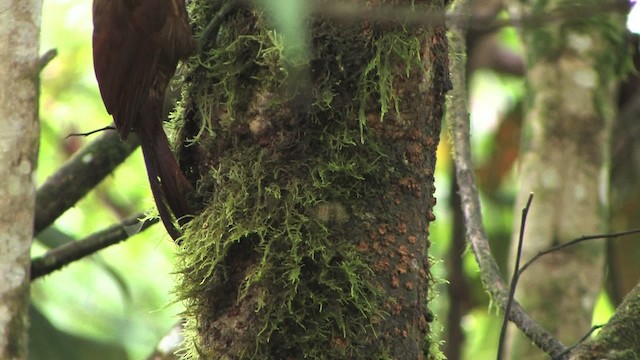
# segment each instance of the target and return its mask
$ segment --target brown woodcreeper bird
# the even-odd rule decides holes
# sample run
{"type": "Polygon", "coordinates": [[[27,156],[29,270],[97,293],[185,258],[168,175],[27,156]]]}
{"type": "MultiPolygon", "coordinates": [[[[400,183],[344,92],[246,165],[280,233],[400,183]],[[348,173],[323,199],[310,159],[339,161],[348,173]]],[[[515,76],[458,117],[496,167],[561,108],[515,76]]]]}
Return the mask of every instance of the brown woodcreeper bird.
{"type": "Polygon", "coordinates": [[[138,135],[142,149],[152,192],[162,221],[170,235],[175,239],[181,235],[172,219],[172,215],[182,224],[192,212],[187,201],[187,195],[193,188],[182,172],[171,151],[168,140],[163,128],[162,112],[166,88],[175,72],[179,60],[185,59],[195,51],[196,45],[188,21],[184,0],[93,0],[93,46],[94,68],[101,95],[108,113],[112,114],[121,139],[125,140],[131,130],[138,135]]]}

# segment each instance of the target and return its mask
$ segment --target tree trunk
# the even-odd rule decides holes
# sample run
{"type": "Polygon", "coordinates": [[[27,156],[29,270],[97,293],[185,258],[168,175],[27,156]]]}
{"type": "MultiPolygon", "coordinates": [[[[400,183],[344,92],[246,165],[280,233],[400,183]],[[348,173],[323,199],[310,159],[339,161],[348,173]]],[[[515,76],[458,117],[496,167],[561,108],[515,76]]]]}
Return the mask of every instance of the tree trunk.
{"type": "MultiPolygon", "coordinates": [[[[434,218],[433,176],[446,90],[449,86],[445,28],[404,28],[396,24],[362,20],[337,22],[328,17],[296,15],[308,27],[297,32],[309,40],[292,47],[294,33],[282,27],[274,30],[279,14],[244,7],[230,12],[215,35],[206,41],[199,59],[190,64],[186,77],[187,87],[182,138],[195,137],[196,145],[181,149],[181,163],[192,179],[199,179],[198,191],[204,210],[188,224],[181,249],[179,296],[187,302],[186,358],[223,359],[255,358],[380,359],[427,359],[432,344],[428,326],[433,317],[427,307],[430,274],[428,225],[434,218]]],[[[227,1],[215,1],[194,11],[197,29],[202,29],[227,1]]],[[[383,2],[360,1],[361,6],[380,6],[383,2]]],[[[411,1],[400,2],[409,9],[411,1]]]]}
{"type": "Polygon", "coordinates": [[[40,0],[14,0],[4,1],[0,13],[0,43],[4,44],[0,55],[0,126],[2,133],[0,144],[0,223],[0,332],[0,358],[9,360],[16,359],[27,359],[27,330],[28,324],[30,248],[33,234],[35,195],[34,173],[36,166],[39,134],[38,117],[38,77],[40,69],[38,58],[41,9],[42,4],[40,0]]]}
{"type": "MultiPolygon", "coordinates": [[[[625,63],[624,18],[622,14],[602,12],[594,16],[571,17],[576,14],[600,3],[585,1],[569,5],[559,1],[539,1],[526,8],[526,13],[535,16],[561,11],[560,20],[543,26],[526,27],[521,30],[526,52],[528,95],[520,169],[516,210],[519,214],[531,191],[536,195],[527,219],[522,259],[528,260],[539,251],[583,235],[601,233],[607,230],[608,196],[611,127],[615,107],[615,88],[625,63]]],[[[532,316],[566,344],[573,344],[590,329],[594,303],[601,286],[606,244],[602,241],[592,241],[542,257],[523,276],[515,296],[532,316]]],[[[525,337],[517,336],[513,342],[511,355],[513,359],[545,358],[525,337]]],[[[520,217],[516,216],[513,242],[517,241],[520,217]]]]}

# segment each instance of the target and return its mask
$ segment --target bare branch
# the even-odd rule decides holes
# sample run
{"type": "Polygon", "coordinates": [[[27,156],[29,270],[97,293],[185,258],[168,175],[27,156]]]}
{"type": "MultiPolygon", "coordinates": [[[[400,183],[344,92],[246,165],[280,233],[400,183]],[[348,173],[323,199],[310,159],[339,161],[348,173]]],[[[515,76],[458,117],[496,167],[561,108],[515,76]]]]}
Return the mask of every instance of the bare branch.
{"type": "Polygon", "coordinates": [[[57,49],[50,49],[41,56],[39,60],[39,68],[41,72],[58,54],[57,49]]]}
{"type": "Polygon", "coordinates": [[[519,277],[520,274],[519,269],[520,263],[522,256],[522,246],[524,242],[524,236],[527,216],[533,199],[533,193],[530,193],[526,206],[523,208],[522,213],[518,244],[515,263],[511,281],[509,288],[509,296],[504,313],[505,313],[500,334],[497,356],[498,360],[502,359],[503,354],[503,350],[508,322],[507,314],[509,314],[513,303],[519,277]]]}
{"type": "Polygon", "coordinates": [[[150,226],[158,222],[158,218],[144,220],[144,214],[138,214],[118,224],[114,225],[106,229],[97,232],[82,240],[74,242],[67,243],[47,252],[44,256],[32,259],[31,268],[31,281],[60,269],[66,265],[114,244],[118,243],[146,229],[150,226]]]}
{"type": "Polygon", "coordinates": [[[80,150],[72,157],[54,174],[47,179],[37,190],[36,201],[35,227],[34,231],[36,235],[50,225],[63,213],[83,197],[109,174],[133,152],[139,144],[132,142],[121,142],[116,131],[105,134],[80,150]]]}
{"type": "MultiPolygon", "coordinates": [[[[496,262],[492,255],[487,236],[483,226],[480,203],[471,158],[471,150],[469,138],[469,115],[466,88],[466,71],[465,67],[466,57],[465,36],[463,27],[455,25],[451,27],[450,46],[451,71],[454,90],[451,94],[451,102],[447,113],[452,124],[455,149],[455,155],[456,173],[459,185],[462,208],[466,222],[467,234],[473,251],[480,268],[483,283],[500,308],[505,309],[509,298],[508,289],[500,275],[496,262]]],[[[565,351],[565,346],[526,314],[518,302],[514,300],[513,307],[508,316],[536,345],[552,356],[557,356],[565,351]]],[[[463,17],[468,10],[464,8],[466,1],[459,1],[454,4],[454,11],[458,11],[454,16],[463,17]]]]}
{"type": "Polygon", "coordinates": [[[590,337],[593,332],[605,326],[604,324],[599,324],[601,325],[596,325],[592,326],[590,330],[585,333],[575,344],[567,348],[563,353],[559,354],[559,356],[553,359],[559,359],[566,355],[567,355],[575,348],[582,344],[590,337]]]}
{"type": "Polygon", "coordinates": [[[520,268],[519,273],[521,274],[534,262],[539,258],[544,255],[566,248],[584,241],[596,239],[613,238],[640,233],[640,229],[633,229],[624,231],[611,233],[607,234],[597,234],[593,235],[583,236],[561,244],[551,247],[545,250],[539,252],[532,258],[528,261],[520,268]]]}

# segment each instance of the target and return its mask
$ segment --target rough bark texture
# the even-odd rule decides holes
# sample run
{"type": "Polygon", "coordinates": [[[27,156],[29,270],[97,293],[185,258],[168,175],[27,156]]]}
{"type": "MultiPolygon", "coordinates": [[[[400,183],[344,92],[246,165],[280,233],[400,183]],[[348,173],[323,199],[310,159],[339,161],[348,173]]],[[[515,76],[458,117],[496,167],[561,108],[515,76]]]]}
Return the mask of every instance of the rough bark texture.
{"type": "Polygon", "coordinates": [[[0,126],[0,197],[0,358],[9,360],[16,359],[27,359],[27,337],[29,293],[29,254],[33,231],[35,194],[34,173],[36,166],[39,128],[38,123],[38,81],[39,65],[38,56],[41,4],[41,0],[14,0],[4,1],[0,13],[0,43],[3,49],[0,53],[0,126]]]}
{"type": "MultiPolygon", "coordinates": [[[[611,125],[615,109],[615,88],[625,60],[624,53],[624,18],[618,14],[604,14],[570,20],[562,20],[543,26],[522,29],[527,61],[528,101],[526,111],[526,128],[523,142],[516,209],[518,215],[531,191],[537,195],[528,216],[522,257],[527,260],[541,250],[579,236],[604,232],[607,228],[609,155],[611,125]]],[[[590,328],[593,306],[601,286],[605,249],[604,242],[588,242],[541,258],[521,278],[516,297],[529,312],[564,343],[570,344],[576,341],[590,328]]],[[[513,359],[543,358],[542,353],[521,336],[517,336],[513,342],[511,355],[513,359]]],[[[575,6],[574,2],[556,1],[535,1],[525,9],[532,14],[545,14],[563,6],[575,6]]],[[[518,230],[520,219],[517,215],[514,229],[518,230]]],[[[519,232],[514,231],[514,243],[519,232]]],[[[591,2],[585,1],[580,6],[591,2]]]]}
{"type": "MultiPolygon", "coordinates": [[[[191,176],[200,178],[198,191],[206,207],[187,227],[182,249],[180,296],[187,301],[187,357],[211,359],[290,359],[297,358],[336,359],[428,359],[430,348],[429,322],[433,319],[427,307],[429,284],[428,225],[433,219],[433,172],[448,79],[446,38],[444,28],[403,30],[370,22],[336,23],[327,18],[309,17],[309,40],[294,57],[266,14],[247,8],[229,13],[216,39],[209,39],[200,58],[187,75],[186,114],[182,137],[196,137],[197,145],[183,149],[180,160],[191,176]]],[[[195,9],[196,27],[204,27],[224,2],[216,1],[211,8],[195,9]]],[[[375,1],[362,2],[364,6],[381,5],[375,1]]]]}

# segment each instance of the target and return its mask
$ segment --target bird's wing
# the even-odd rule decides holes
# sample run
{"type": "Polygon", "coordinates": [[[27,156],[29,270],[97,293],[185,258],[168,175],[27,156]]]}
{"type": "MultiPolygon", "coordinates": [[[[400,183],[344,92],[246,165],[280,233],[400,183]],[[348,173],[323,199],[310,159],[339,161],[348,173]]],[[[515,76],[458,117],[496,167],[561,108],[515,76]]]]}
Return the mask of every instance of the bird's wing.
{"type": "Polygon", "coordinates": [[[94,21],[93,44],[94,67],[100,90],[106,109],[113,117],[121,137],[125,138],[130,130],[136,127],[138,112],[146,99],[156,73],[159,52],[158,35],[166,23],[170,0],[94,0],[94,21]]]}

